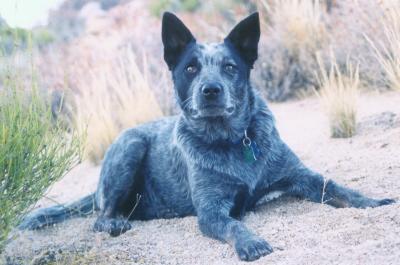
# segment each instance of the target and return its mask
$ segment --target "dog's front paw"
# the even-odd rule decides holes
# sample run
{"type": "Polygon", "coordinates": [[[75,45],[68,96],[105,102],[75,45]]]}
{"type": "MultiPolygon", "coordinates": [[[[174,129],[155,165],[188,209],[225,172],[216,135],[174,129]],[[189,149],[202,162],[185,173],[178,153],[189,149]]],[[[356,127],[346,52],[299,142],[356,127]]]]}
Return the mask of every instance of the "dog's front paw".
{"type": "Polygon", "coordinates": [[[109,233],[112,237],[118,236],[124,233],[132,228],[131,224],[130,223],[123,219],[99,217],[96,221],[94,225],[94,231],[99,232],[105,232],[109,233]]]}
{"type": "Polygon", "coordinates": [[[263,256],[267,255],[273,252],[273,250],[271,246],[263,239],[255,236],[252,236],[252,237],[241,240],[236,241],[235,245],[235,249],[240,259],[246,261],[253,261],[258,259],[263,256]]]}

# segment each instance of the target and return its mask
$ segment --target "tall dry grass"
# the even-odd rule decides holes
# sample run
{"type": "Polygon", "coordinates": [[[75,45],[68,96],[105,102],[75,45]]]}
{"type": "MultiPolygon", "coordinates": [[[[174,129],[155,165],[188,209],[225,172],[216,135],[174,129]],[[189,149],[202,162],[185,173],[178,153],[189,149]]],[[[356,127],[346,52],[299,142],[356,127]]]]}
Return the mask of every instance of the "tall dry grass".
{"type": "Polygon", "coordinates": [[[280,27],[280,36],[288,51],[294,56],[299,56],[303,49],[314,51],[318,49],[324,41],[326,37],[326,31],[325,26],[322,22],[323,16],[323,10],[320,1],[292,0],[274,0],[269,3],[266,1],[262,1],[268,15],[271,16],[266,19],[270,19],[272,24],[280,27]]]}
{"type": "Polygon", "coordinates": [[[322,63],[319,59],[319,66],[320,68],[318,77],[320,85],[320,89],[317,93],[321,100],[329,119],[329,122],[331,137],[336,138],[345,138],[353,136],[356,131],[356,126],[357,104],[359,93],[359,86],[360,82],[359,75],[359,68],[347,63],[345,70],[341,70],[336,62],[336,58],[332,54],[329,71],[322,63]]]}
{"type": "Polygon", "coordinates": [[[121,54],[117,60],[108,64],[101,66],[90,72],[88,77],[79,84],[81,93],[75,96],[75,102],[76,108],[75,121],[80,129],[87,132],[85,156],[95,163],[99,163],[102,159],[108,147],[122,130],[157,118],[163,115],[160,107],[157,102],[149,85],[148,78],[148,68],[145,58],[143,62],[143,70],[141,70],[136,60],[136,56],[130,48],[126,48],[121,54]]]}
{"type": "Polygon", "coordinates": [[[257,85],[265,90],[267,97],[272,100],[281,101],[295,95],[302,90],[310,90],[318,84],[314,74],[315,70],[318,66],[315,54],[326,47],[328,40],[327,30],[325,21],[326,7],[318,1],[298,0],[263,0],[261,9],[264,17],[266,33],[263,33],[265,40],[261,42],[260,53],[260,58],[261,66],[256,72],[256,78],[265,82],[257,85]]]}
{"type": "Polygon", "coordinates": [[[368,36],[365,37],[371,45],[375,53],[375,56],[385,74],[387,83],[390,88],[394,90],[400,90],[400,2],[396,1],[382,1],[386,4],[384,12],[384,16],[382,19],[382,27],[385,38],[377,40],[378,39],[373,40],[368,36]]]}
{"type": "Polygon", "coordinates": [[[329,61],[330,51],[333,50],[339,66],[344,67],[348,59],[354,66],[358,63],[361,83],[363,88],[374,90],[380,90],[390,87],[395,90],[399,85],[399,70],[400,22],[400,1],[389,0],[353,1],[343,1],[321,0],[316,1],[300,0],[259,0],[259,9],[263,14],[265,25],[260,50],[259,66],[255,68],[254,78],[258,87],[262,89],[266,97],[272,100],[281,101],[304,94],[319,85],[315,77],[314,72],[318,65],[315,55],[317,51],[325,61],[329,61]],[[364,40],[366,35],[370,41],[364,40]]]}

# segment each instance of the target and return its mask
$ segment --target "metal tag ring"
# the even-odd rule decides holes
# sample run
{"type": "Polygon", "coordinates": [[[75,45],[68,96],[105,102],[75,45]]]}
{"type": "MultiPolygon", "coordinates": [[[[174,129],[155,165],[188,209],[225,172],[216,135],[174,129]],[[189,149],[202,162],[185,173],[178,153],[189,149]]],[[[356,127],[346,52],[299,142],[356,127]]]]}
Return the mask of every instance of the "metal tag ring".
{"type": "Polygon", "coordinates": [[[250,138],[244,138],[243,140],[243,144],[246,146],[250,146],[251,145],[251,141],[250,138]]]}
{"type": "Polygon", "coordinates": [[[245,135],[243,141],[244,146],[245,146],[249,147],[251,144],[251,140],[248,136],[247,134],[247,130],[244,131],[245,135]]]}

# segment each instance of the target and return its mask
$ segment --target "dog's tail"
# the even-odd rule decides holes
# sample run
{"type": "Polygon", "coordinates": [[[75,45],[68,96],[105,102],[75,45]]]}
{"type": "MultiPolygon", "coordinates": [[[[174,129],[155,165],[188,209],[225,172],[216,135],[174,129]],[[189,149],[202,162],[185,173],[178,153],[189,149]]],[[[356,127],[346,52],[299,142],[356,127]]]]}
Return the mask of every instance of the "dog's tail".
{"type": "Polygon", "coordinates": [[[30,213],[26,216],[18,227],[19,229],[24,230],[33,230],[38,229],[58,223],[73,217],[83,217],[91,214],[97,209],[95,201],[95,195],[94,193],[74,202],[69,204],[52,206],[53,207],[39,209],[30,213]]]}

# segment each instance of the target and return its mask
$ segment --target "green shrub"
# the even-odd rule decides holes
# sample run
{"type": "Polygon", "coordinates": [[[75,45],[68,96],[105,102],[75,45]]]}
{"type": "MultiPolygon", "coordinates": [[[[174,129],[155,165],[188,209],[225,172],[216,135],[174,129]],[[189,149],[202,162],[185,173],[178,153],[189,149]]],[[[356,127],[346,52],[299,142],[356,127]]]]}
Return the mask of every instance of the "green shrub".
{"type": "Polygon", "coordinates": [[[54,42],[55,41],[55,37],[53,33],[49,30],[44,28],[39,28],[32,31],[32,39],[33,45],[39,47],[39,48],[44,47],[54,42]]]}
{"type": "Polygon", "coordinates": [[[28,50],[33,47],[42,48],[52,43],[56,40],[54,33],[47,29],[43,27],[32,30],[28,30],[20,28],[12,28],[5,25],[0,25],[0,47],[1,55],[10,56],[19,51],[23,51],[28,50]]]}
{"type": "Polygon", "coordinates": [[[22,80],[14,73],[8,69],[8,74],[0,83],[0,216],[0,253],[10,231],[21,219],[35,202],[42,197],[49,186],[65,174],[73,166],[80,161],[81,148],[81,137],[72,132],[67,133],[52,119],[51,110],[45,98],[39,93],[34,80],[22,80]],[[28,87],[24,84],[29,83],[28,87]]]}
{"type": "Polygon", "coordinates": [[[7,26],[0,26],[0,51],[5,55],[9,55],[19,49],[20,50],[26,49],[28,47],[28,43],[30,32],[30,31],[20,28],[11,28],[7,26]]]}
{"type": "Polygon", "coordinates": [[[160,0],[158,1],[151,1],[150,7],[150,11],[153,16],[159,17],[162,13],[163,12],[169,9],[171,5],[171,0],[160,0]]]}
{"type": "Polygon", "coordinates": [[[197,0],[154,0],[150,2],[150,6],[149,6],[151,14],[158,17],[165,11],[169,11],[180,12],[178,11],[192,12],[196,11],[201,5],[201,2],[197,0]]]}
{"type": "Polygon", "coordinates": [[[200,6],[200,2],[197,0],[181,0],[180,2],[182,10],[185,11],[192,12],[196,11],[199,6],[200,6]]]}

